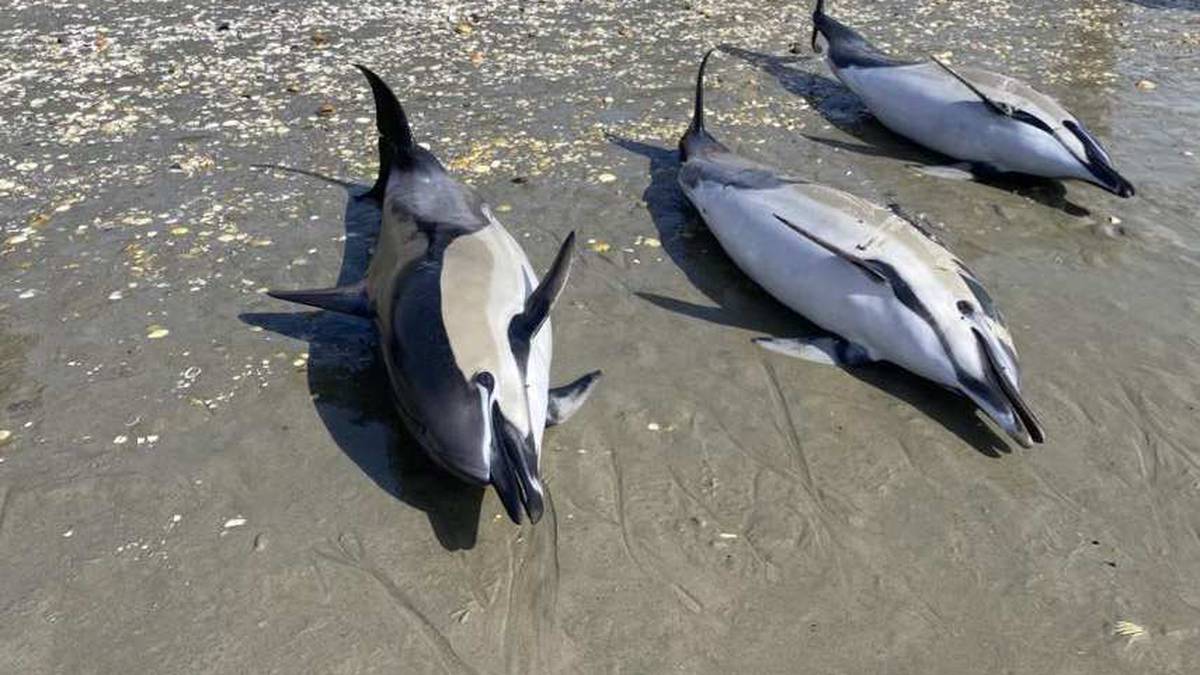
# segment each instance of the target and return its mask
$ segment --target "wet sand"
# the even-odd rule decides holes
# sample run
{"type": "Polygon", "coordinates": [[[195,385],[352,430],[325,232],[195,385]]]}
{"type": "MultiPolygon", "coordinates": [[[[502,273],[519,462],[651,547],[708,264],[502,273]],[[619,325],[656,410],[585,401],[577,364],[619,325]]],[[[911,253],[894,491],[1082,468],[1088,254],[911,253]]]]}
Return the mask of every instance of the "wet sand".
{"type": "Polygon", "coordinates": [[[1082,184],[981,185],[922,177],[911,167],[939,160],[886,133],[807,50],[810,7],[788,2],[380,3],[68,3],[21,0],[0,10],[0,431],[0,671],[28,673],[1188,673],[1200,662],[1200,225],[1200,6],[1187,0],[1084,2],[833,0],[830,10],[899,55],[935,54],[1017,75],[1059,98],[1099,135],[1140,195],[1124,201],[1082,184]],[[539,526],[513,527],[493,493],[464,488],[439,475],[405,437],[389,407],[369,324],[272,301],[263,290],[326,285],[362,275],[378,214],[351,198],[375,178],[373,107],[353,61],[380,71],[407,105],[418,137],[483,193],[542,270],[571,228],[586,242],[554,319],[556,382],[601,367],[607,379],[579,416],[547,433],[544,466],[552,502],[539,526]],[[846,373],[763,352],[750,339],[810,331],[735,270],[675,188],[675,145],[688,120],[693,72],[703,49],[724,42],[710,69],[710,129],[740,153],[899,208],[931,227],[988,285],[1007,317],[1023,361],[1026,395],[1046,424],[1050,442],[1030,451],[1014,447],[964,401],[887,366],[846,373]],[[275,163],[314,175],[252,168],[275,163]]]}

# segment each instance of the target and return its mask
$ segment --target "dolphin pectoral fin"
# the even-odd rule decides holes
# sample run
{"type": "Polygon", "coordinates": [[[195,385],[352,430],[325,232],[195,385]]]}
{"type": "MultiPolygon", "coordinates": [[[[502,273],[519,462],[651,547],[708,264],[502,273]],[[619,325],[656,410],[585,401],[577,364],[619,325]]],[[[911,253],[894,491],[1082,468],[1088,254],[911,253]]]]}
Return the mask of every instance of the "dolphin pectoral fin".
{"type": "Polygon", "coordinates": [[[773,214],[775,218],[797,233],[833,254],[855,266],[873,281],[882,284],[888,283],[888,277],[880,271],[872,261],[863,258],[851,252],[837,246],[819,237],[800,226],[777,214],[773,214]]]}
{"type": "Polygon", "coordinates": [[[829,336],[808,338],[758,338],[753,341],[764,349],[822,365],[845,367],[859,366],[872,362],[865,348],[841,338],[829,336]]]}
{"type": "Polygon", "coordinates": [[[555,302],[565,286],[572,264],[575,234],[572,230],[562,245],[546,275],[525,301],[524,311],[513,318],[508,331],[511,341],[531,341],[548,317],[555,302]]]}
{"type": "Polygon", "coordinates": [[[976,178],[974,167],[971,163],[964,162],[954,164],[929,166],[913,165],[912,168],[919,173],[925,176],[949,180],[970,181],[976,178]]]}
{"type": "Polygon", "coordinates": [[[266,293],[274,298],[306,305],[330,311],[367,318],[372,316],[368,297],[366,279],[354,284],[338,287],[322,289],[313,289],[290,291],[270,290],[266,293]]]}
{"type": "Polygon", "coordinates": [[[602,375],[601,371],[597,370],[589,373],[566,385],[550,389],[549,393],[546,426],[555,426],[568,420],[586,402],[602,375]]]}
{"type": "Polygon", "coordinates": [[[943,61],[935,56],[930,55],[931,60],[970,90],[973,93],[992,110],[998,114],[1009,117],[1013,117],[1016,111],[1010,104],[994,100],[987,95],[974,84],[970,82],[967,78],[956,71],[943,61]]]}

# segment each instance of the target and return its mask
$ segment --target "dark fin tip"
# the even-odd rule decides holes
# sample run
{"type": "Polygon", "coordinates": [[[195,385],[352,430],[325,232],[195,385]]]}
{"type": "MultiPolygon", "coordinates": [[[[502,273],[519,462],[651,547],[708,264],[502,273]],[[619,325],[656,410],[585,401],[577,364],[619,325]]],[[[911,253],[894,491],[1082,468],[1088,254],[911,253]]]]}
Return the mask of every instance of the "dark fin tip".
{"type": "Polygon", "coordinates": [[[820,33],[819,25],[825,17],[825,0],[818,0],[812,16],[813,27],[811,39],[811,47],[814,52],[819,52],[817,44],[817,39],[820,33]]]}
{"type": "Polygon", "coordinates": [[[411,158],[415,147],[411,130],[405,111],[388,85],[378,75],[362,64],[354,64],[367,79],[371,89],[376,108],[376,126],[381,137],[387,141],[389,153],[384,153],[384,144],[381,144],[381,155],[395,153],[395,158],[403,162],[411,158]]]}
{"type": "Polygon", "coordinates": [[[365,280],[357,283],[345,286],[321,289],[310,289],[289,291],[279,290],[268,290],[267,295],[273,298],[354,316],[368,318],[372,315],[367,294],[365,280]]]}
{"type": "Polygon", "coordinates": [[[691,128],[691,130],[697,133],[702,133],[705,131],[704,122],[704,104],[703,100],[704,90],[704,78],[708,61],[717,48],[710,48],[704,55],[697,73],[693,118],[691,128]]]}

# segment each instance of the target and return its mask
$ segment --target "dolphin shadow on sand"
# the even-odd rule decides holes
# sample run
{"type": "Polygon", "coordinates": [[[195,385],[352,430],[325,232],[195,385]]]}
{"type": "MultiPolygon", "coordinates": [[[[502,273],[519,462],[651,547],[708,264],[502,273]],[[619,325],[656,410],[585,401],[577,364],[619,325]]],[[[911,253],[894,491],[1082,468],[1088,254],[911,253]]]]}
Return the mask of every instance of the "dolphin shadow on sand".
{"type": "MultiPolygon", "coordinates": [[[[703,223],[677,183],[680,162],[678,151],[607,134],[609,142],[649,160],[650,182],[642,196],[651,216],[664,252],[683,272],[691,284],[715,305],[707,306],[645,292],[636,293],[639,297],[663,309],[704,321],[782,338],[826,334],[822,330],[774,299],[738,269],[703,223]]],[[[972,402],[886,362],[843,369],[856,378],[906,402],[936,421],[984,455],[995,458],[1012,451],[1009,446],[979,415],[972,402]]]]}
{"type": "MultiPolygon", "coordinates": [[[[812,56],[782,57],[759,53],[729,45],[720,45],[720,50],[744,61],[775,78],[786,91],[803,99],[829,123],[840,131],[856,139],[858,144],[803,134],[806,139],[836,149],[868,156],[893,158],[919,168],[935,168],[956,164],[956,160],[920,146],[888,130],[870,113],[857,96],[837,80],[796,68],[793,64],[814,61],[812,56]]],[[[1088,209],[1066,199],[1066,188],[1061,181],[1017,174],[977,175],[975,181],[994,188],[1014,193],[1075,217],[1083,217],[1091,213],[1088,209]]]]}
{"type": "MultiPolygon", "coordinates": [[[[370,321],[324,311],[241,313],[241,321],[309,343],[308,384],[318,414],[339,448],[365,472],[380,488],[409,505],[424,511],[441,546],[451,551],[473,548],[476,543],[484,489],[463,483],[443,471],[427,458],[416,441],[409,435],[394,409],[389,383],[377,347],[377,337],[370,321]]],[[[369,199],[360,198],[371,186],[343,182],[307,171],[278,166],[264,168],[302,174],[342,186],[348,197],[343,219],[346,248],[335,286],[353,283],[365,277],[372,248],[378,235],[381,220],[379,208],[369,199]]]]}

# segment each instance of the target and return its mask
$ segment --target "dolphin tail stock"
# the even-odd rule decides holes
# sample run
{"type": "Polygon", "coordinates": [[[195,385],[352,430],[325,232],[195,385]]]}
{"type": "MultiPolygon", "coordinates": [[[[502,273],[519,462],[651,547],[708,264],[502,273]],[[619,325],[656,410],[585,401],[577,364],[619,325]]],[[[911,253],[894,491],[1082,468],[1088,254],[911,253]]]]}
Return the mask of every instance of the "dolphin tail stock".
{"type": "Polygon", "coordinates": [[[354,64],[367,79],[371,88],[376,110],[376,124],[379,135],[378,145],[380,160],[380,168],[375,184],[364,196],[372,199],[378,202],[382,201],[390,173],[393,167],[402,167],[411,163],[415,150],[415,145],[405,111],[389,87],[378,75],[362,64],[354,64]]]}
{"type": "Polygon", "coordinates": [[[574,415],[590,396],[596,384],[602,376],[602,371],[598,370],[588,373],[568,384],[550,389],[549,393],[546,426],[554,426],[564,422],[574,415]]]}
{"type": "Polygon", "coordinates": [[[333,288],[297,290],[293,291],[270,290],[266,293],[273,298],[306,305],[330,311],[367,318],[372,316],[368,297],[366,279],[356,283],[333,288]]]}

